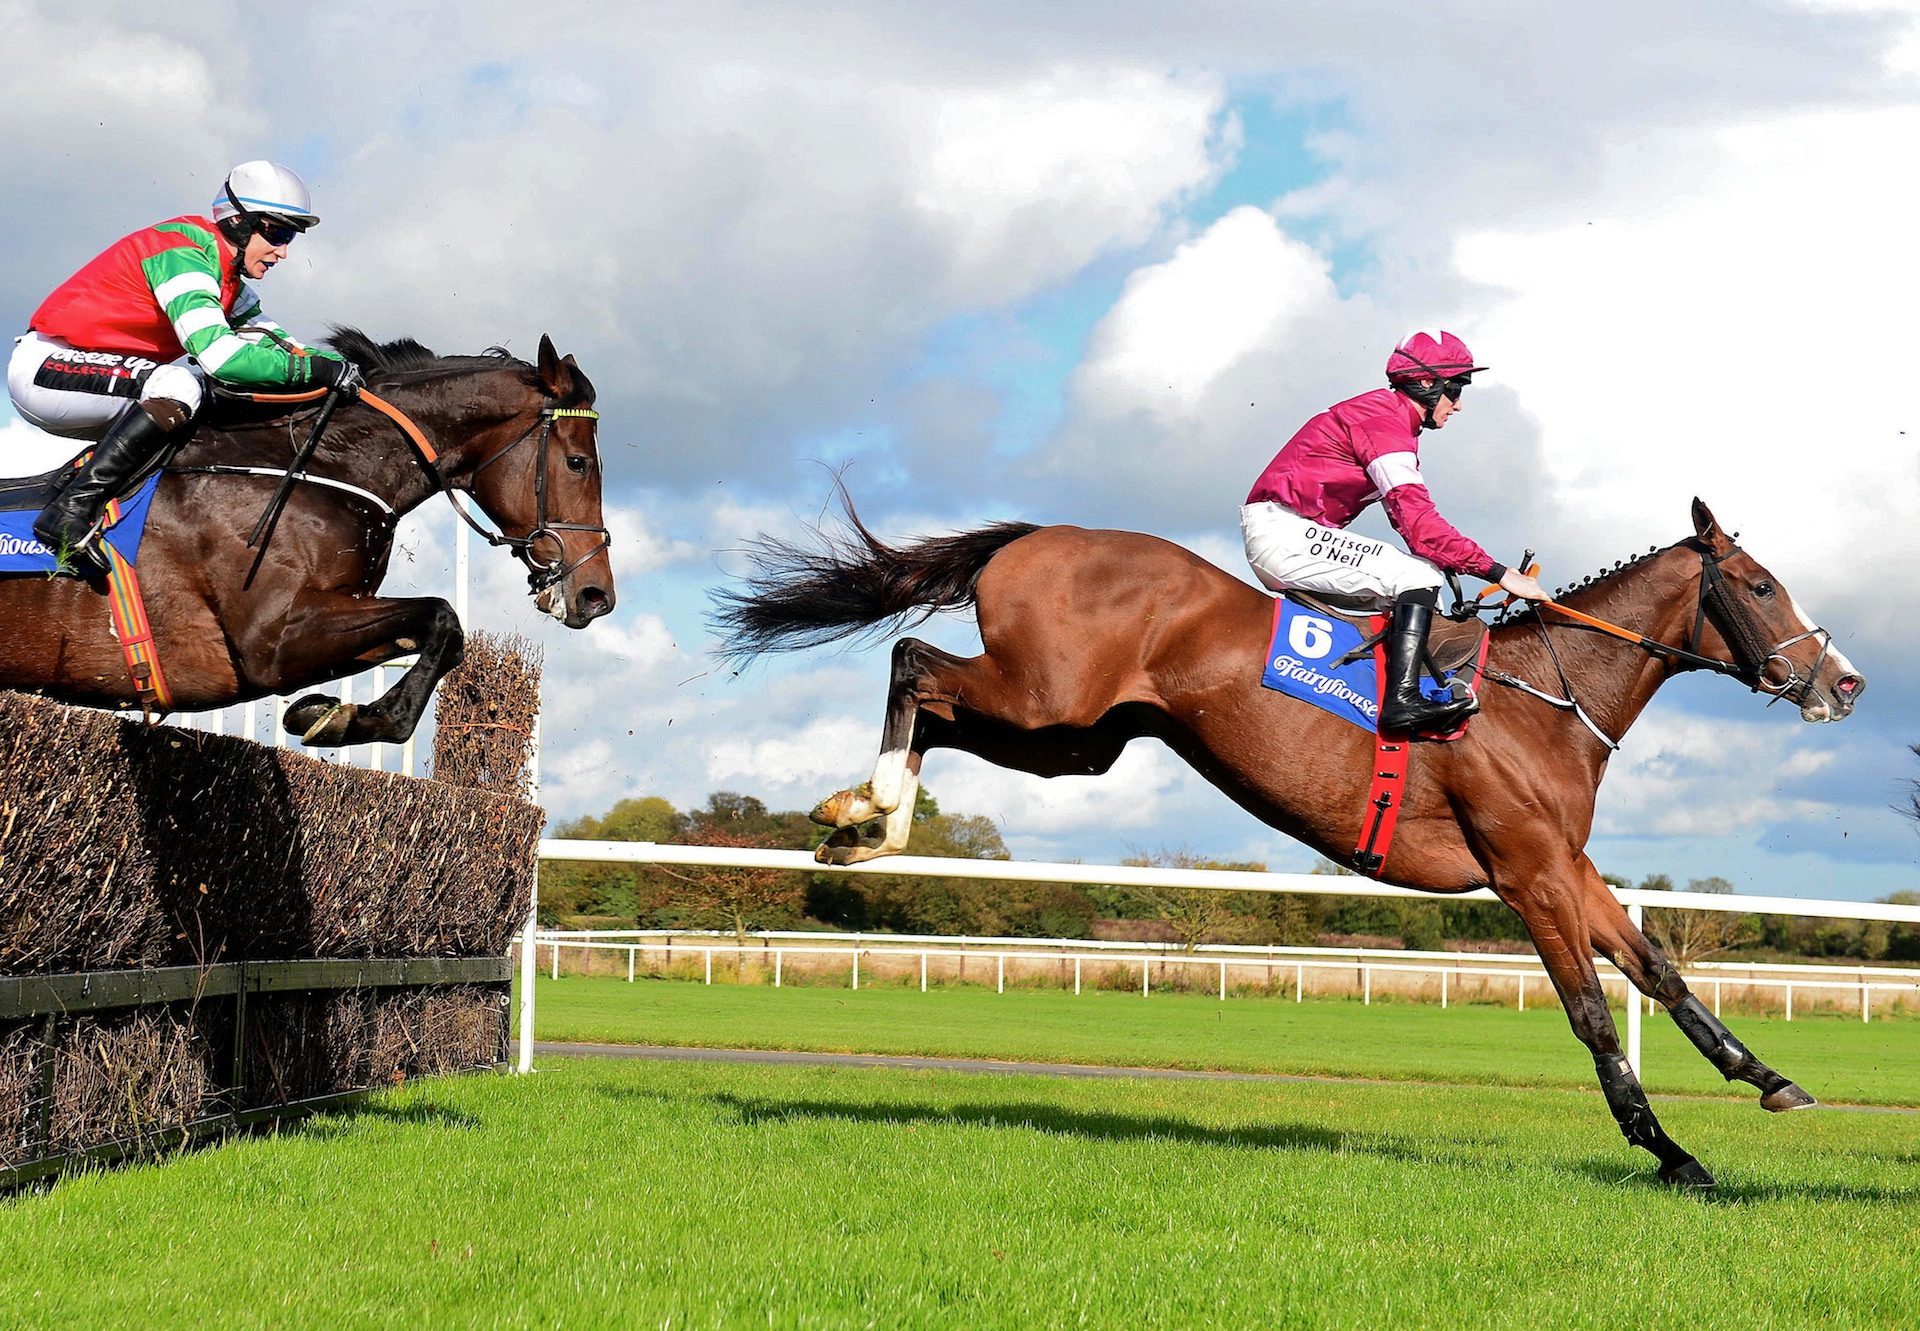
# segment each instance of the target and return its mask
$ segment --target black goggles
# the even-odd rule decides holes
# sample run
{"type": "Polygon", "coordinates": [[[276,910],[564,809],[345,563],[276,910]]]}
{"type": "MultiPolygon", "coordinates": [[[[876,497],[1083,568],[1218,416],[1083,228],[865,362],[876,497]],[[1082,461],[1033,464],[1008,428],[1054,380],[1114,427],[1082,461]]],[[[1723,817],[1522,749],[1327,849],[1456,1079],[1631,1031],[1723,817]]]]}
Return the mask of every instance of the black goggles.
{"type": "Polygon", "coordinates": [[[1471,374],[1463,374],[1449,377],[1439,381],[1439,392],[1452,402],[1457,404],[1464,388],[1471,383],[1471,374]]]}
{"type": "Polygon", "coordinates": [[[282,218],[256,215],[254,222],[254,231],[272,246],[278,247],[290,244],[304,230],[301,226],[282,218]]]}

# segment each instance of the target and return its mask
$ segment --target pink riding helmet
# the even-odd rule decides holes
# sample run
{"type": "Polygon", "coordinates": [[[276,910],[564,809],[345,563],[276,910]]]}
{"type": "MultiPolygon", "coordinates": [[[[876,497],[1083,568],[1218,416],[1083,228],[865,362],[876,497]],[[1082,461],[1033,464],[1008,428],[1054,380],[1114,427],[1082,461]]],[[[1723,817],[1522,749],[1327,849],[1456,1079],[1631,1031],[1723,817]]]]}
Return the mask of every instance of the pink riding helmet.
{"type": "Polygon", "coordinates": [[[1426,379],[1443,379],[1483,371],[1489,367],[1474,364],[1472,353],[1458,336],[1444,330],[1436,336],[1421,330],[1406,337],[1390,356],[1386,366],[1386,374],[1391,382],[1426,379]]]}

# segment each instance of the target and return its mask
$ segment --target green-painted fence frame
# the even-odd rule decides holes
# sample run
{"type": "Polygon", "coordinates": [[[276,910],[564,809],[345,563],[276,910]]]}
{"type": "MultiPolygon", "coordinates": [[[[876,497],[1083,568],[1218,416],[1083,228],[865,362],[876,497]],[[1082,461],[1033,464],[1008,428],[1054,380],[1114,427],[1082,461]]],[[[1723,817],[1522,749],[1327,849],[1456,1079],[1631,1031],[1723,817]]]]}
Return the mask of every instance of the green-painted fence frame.
{"type": "MultiPolygon", "coordinates": [[[[245,1021],[248,996],[354,989],[395,989],[479,984],[497,986],[504,998],[512,981],[508,957],[400,958],[241,961],[197,966],[0,977],[0,1021],[40,1020],[44,1067],[36,1134],[42,1153],[0,1172],[0,1190],[7,1190],[82,1164],[104,1162],[262,1123],[350,1105],[364,1098],[372,1088],[354,1089],[296,1101],[221,1111],[182,1125],[140,1134],[73,1152],[50,1152],[55,1053],[63,1019],[104,1011],[208,1000],[227,1000],[233,1004],[231,1082],[220,1094],[236,1104],[247,1084],[245,1021]]],[[[493,1068],[505,1065],[509,1046],[508,1007],[502,1001],[493,1068]]]]}

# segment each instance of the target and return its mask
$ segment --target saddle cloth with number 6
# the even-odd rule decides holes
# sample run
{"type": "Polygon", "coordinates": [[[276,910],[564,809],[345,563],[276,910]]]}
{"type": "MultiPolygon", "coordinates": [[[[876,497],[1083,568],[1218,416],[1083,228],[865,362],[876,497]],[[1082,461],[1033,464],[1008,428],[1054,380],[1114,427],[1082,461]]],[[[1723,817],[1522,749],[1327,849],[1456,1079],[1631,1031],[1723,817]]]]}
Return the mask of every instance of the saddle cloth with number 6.
{"type": "MultiPolygon", "coordinates": [[[[1377,734],[1384,648],[1378,639],[1384,622],[1382,616],[1346,614],[1320,604],[1304,602],[1292,594],[1275,597],[1273,628],[1262,678],[1263,685],[1349,721],[1371,734],[1377,734]]],[[[1437,618],[1428,654],[1437,658],[1444,677],[1450,680],[1461,668],[1476,676],[1485,645],[1484,627],[1476,620],[1456,624],[1437,618]]],[[[1446,688],[1425,671],[1420,683],[1427,696],[1441,695],[1446,688]]]]}

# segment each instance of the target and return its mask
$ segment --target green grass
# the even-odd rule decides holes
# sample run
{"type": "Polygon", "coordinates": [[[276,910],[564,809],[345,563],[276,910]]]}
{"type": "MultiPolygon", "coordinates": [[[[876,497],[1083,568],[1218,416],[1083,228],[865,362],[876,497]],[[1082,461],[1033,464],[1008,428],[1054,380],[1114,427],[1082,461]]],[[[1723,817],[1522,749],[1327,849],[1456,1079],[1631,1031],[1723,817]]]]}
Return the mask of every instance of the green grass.
{"type": "MultiPolygon", "coordinates": [[[[867,988],[770,987],[562,976],[538,981],[539,1039],[936,1055],[1099,1064],[1297,1073],[1433,1082],[1595,1089],[1592,1061],[1556,1005],[1520,1013],[1504,1007],[1385,1003],[1233,997],[1224,1002],[1202,995],[1031,990],[867,988]]],[[[1840,1103],[1920,1105],[1920,1022],[1909,1017],[1871,1022],[1829,1016],[1794,1020],[1731,1016],[1729,1026],[1760,1056],[1820,1098],[1840,1103]]],[[[1644,1020],[1643,1059],[1650,1091],[1756,1097],[1749,1086],[1724,1083],[1662,1013],[1644,1020]]],[[[1597,1098],[1587,1112],[1605,1116],[1597,1098]]]]}
{"type": "Polygon", "coordinates": [[[1920,1322],[1911,1262],[1920,1220],[1920,1156],[1913,1117],[1888,1114],[1765,1115],[1751,1105],[1685,1100],[1661,1110],[1681,1140],[1698,1143],[1724,1183],[1715,1201],[1656,1188],[1587,1093],[1320,1083],[1189,1083],[552,1059],[534,1078],[465,1078],[392,1092],[370,1110],[113,1173],[86,1175],[0,1206],[0,1326],[549,1326],[553,1325],[1447,1327],[1910,1326],[1920,1322]]]}

